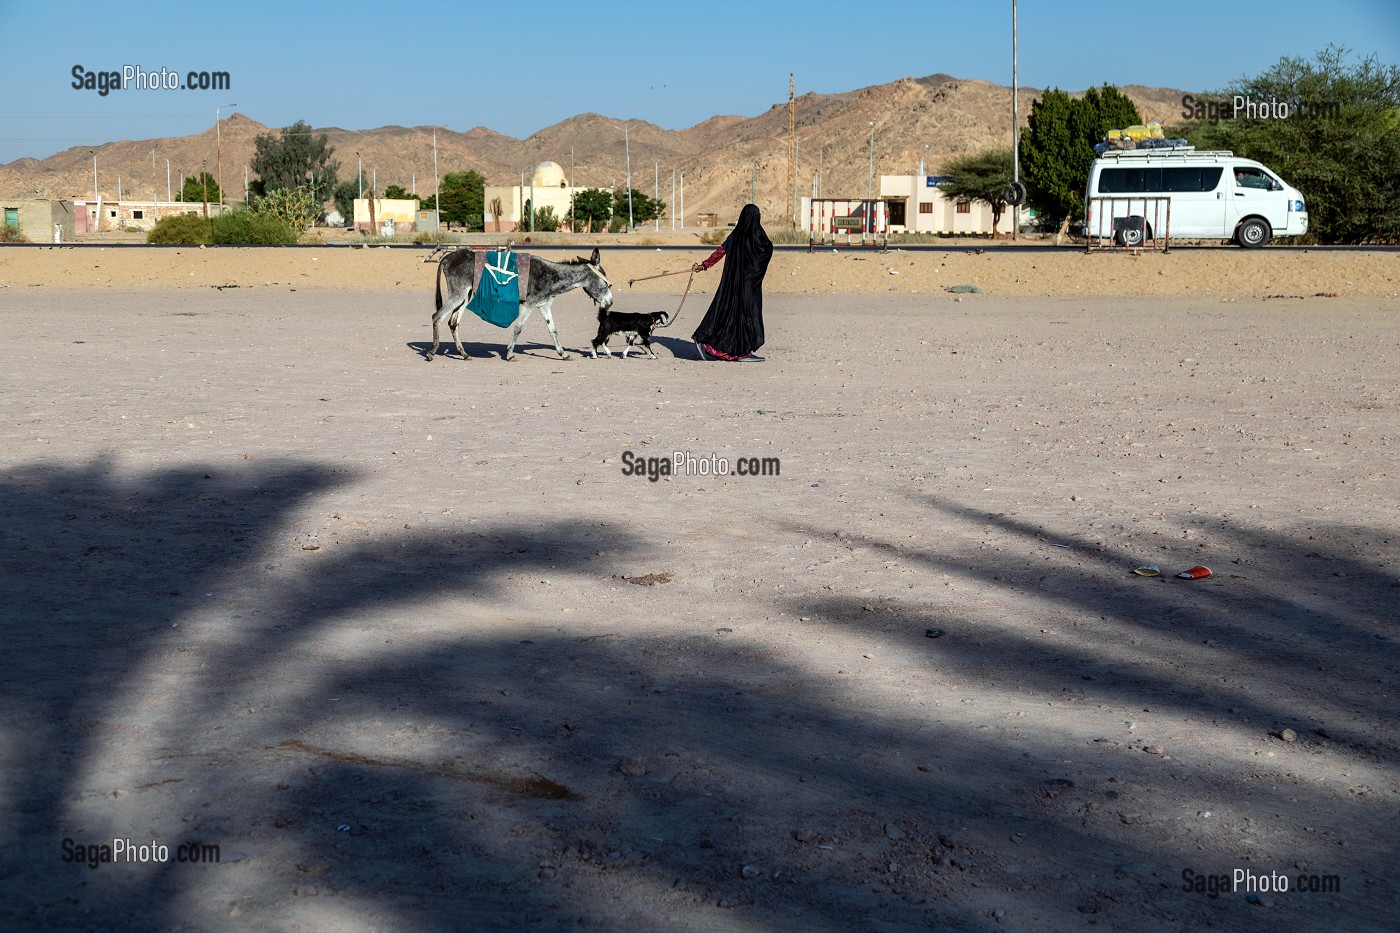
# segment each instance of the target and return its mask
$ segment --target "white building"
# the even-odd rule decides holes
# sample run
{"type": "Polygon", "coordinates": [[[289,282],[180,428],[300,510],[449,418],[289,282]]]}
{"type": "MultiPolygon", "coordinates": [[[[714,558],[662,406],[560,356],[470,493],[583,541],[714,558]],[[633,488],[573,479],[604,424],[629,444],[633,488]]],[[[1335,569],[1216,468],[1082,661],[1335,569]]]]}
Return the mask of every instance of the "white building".
{"type": "MultiPolygon", "coordinates": [[[[887,203],[890,232],[949,234],[990,234],[992,230],[992,208],[980,202],[956,201],[944,197],[940,187],[946,176],[929,175],[919,176],[882,176],[879,181],[879,197],[887,203]]],[[[997,226],[998,235],[1012,233],[1014,211],[1009,207],[1004,210],[997,226]]]]}
{"type": "Polygon", "coordinates": [[[544,161],[536,165],[532,174],[523,185],[505,186],[486,185],[484,192],[484,228],[486,232],[507,232],[530,227],[527,212],[528,206],[532,205],[535,212],[544,207],[551,207],[562,228],[567,229],[566,218],[570,211],[575,190],[556,162],[544,161]],[[499,203],[499,216],[493,208],[499,203]]]}

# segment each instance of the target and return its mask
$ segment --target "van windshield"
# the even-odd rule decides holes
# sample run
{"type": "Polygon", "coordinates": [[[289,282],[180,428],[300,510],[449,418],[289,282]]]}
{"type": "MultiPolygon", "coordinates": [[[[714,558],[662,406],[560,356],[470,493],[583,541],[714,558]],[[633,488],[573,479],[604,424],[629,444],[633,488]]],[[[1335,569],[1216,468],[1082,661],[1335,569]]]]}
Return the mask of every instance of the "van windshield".
{"type": "Polygon", "coordinates": [[[1097,191],[1102,194],[1128,193],[1191,192],[1213,191],[1218,186],[1223,170],[1220,166],[1175,166],[1162,168],[1105,168],[1100,171],[1097,191]]]}

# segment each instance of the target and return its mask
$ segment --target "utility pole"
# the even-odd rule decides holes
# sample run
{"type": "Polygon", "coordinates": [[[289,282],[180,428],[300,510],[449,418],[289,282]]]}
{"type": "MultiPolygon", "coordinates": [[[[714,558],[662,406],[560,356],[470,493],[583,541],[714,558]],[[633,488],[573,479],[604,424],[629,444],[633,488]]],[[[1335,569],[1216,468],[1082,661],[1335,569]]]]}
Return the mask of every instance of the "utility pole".
{"type": "Polygon", "coordinates": [[[224,194],[223,196],[221,165],[221,131],[220,110],[225,106],[232,108],[238,105],[234,104],[229,104],[216,106],[216,148],[218,179],[218,192],[220,200],[220,206],[222,209],[224,194]]]}
{"type": "Polygon", "coordinates": [[[575,201],[574,196],[576,188],[575,169],[576,171],[575,147],[571,146],[571,162],[570,175],[568,180],[569,184],[570,198],[570,233],[575,232],[576,223],[576,219],[574,215],[575,207],[575,201]]]}
{"type": "Polygon", "coordinates": [[[797,174],[795,120],[795,79],[794,74],[790,72],[789,105],[788,174],[792,181],[793,202],[792,219],[794,229],[797,225],[797,174]]]}
{"type": "Polygon", "coordinates": [[[98,190],[98,181],[97,158],[96,151],[92,149],[93,159],[93,180],[94,190],[93,213],[94,223],[92,229],[93,232],[100,232],[100,196],[98,190]]]}
{"type": "Polygon", "coordinates": [[[868,121],[871,129],[869,147],[869,162],[867,199],[873,198],[873,143],[875,131],[875,121],[868,121]]]}
{"type": "MultiPolygon", "coordinates": [[[[1013,184],[1019,184],[1019,103],[1017,63],[1017,0],[1012,0],[1013,75],[1013,92],[1012,105],[1013,127],[1013,184]]],[[[1020,226],[1019,204],[1013,207],[1013,228],[1012,237],[1013,241],[1017,240],[1020,226]]]]}
{"type": "Polygon", "coordinates": [[[207,184],[208,180],[207,165],[207,160],[201,160],[201,178],[203,185],[203,213],[206,220],[208,219],[208,197],[207,184]]]}
{"type": "Polygon", "coordinates": [[[433,134],[433,154],[435,183],[434,204],[434,211],[436,219],[435,224],[435,232],[439,232],[441,227],[440,192],[440,182],[438,172],[438,160],[436,136],[436,130],[434,127],[433,134]]]}
{"type": "MultiPolygon", "coordinates": [[[[655,187],[654,198],[659,204],[659,161],[654,161],[654,183],[655,187]]],[[[655,218],[655,231],[659,233],[659,211],[655,218]]]]}
{"type": "Polygon", "coordinates": [[[152,184],[154,212],[154,220],[158,222],[159,218],[159,205],[157,189],[156,168],[156,151],[153,147],[152,154],[152,161],[153,175],[152,184]]]}
{"type": "Polygon", "coordinates": [[[682,171],[679,178],[680,184],[679,190],[680,218],[681,229],[683,232],[685,227],[684,222],[685,217],[684,198],[684,172],[682,171]]]}
{"type": "Polygon", "coordinates": [[[794,226],[798,227],[799,202],[798,173],[800,170],[800,139],[796,139],[794,145],[794,173],[793,196],[794,226]]]}
{"type": "Polygon", "coordinates": [[[673,209],[667,212],[670,214],[670,223],[671,229],[674,233],[676,226],[675,208],[676,202],[676,170],[673,166],[671,204],[673,209]]]}

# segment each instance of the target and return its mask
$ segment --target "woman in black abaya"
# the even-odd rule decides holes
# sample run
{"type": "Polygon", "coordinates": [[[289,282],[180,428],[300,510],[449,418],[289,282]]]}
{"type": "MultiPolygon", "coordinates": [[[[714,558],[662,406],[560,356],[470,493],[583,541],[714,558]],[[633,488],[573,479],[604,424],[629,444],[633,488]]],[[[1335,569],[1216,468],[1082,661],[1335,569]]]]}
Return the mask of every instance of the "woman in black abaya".
{"type": "Polygon", "coordinates": [[[694,271],[705,271],[721,259],[725,260],[722,276],[706,315],[692,336],[703,359],[738,361],[750,358],[764,344],[764,329],[762,317],[762,284],[773,250],[772,244],[761,225],[759,207],[748,203],[742,210],[734,229],[724,243],[705,261],[695,264],[694,271]]]}

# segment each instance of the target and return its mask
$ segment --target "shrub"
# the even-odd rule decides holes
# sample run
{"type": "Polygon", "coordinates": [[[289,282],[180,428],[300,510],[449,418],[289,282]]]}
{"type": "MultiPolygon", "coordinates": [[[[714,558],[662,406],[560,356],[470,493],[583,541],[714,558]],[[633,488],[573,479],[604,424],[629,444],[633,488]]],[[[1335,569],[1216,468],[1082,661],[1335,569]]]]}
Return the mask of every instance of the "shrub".
{"type": "Polygon", "coordinates": [[[420,245],[440,245],[460,242],[461,238],[457,235],[444,231],[436,231],[427,230],[416,233],[411,241],[420,245]]]}
{"type": "Polygon", "coordinates": [[[0,224],[0,242],[22,243],[29,242],[28,238],[22,233],[19,227],[7,224],[0,224]]]}
{"type": "Polygon", "coordinates": [[[210,221],[196,214],[182,214],[164,216],[157,222],[147,236],[146,241],[153,244],[207,244],[213,242],[212,226],[210,221]]]}
{"type": "Polygon", "coordinates": [[[238,210],[218,215],[212,220],[213,243],[232,245],[291,245],[297,243],[299,233],[271,215],[238,210]]]}
{"type": "Polygon", "coordinates": [[[554,232],[558,230],[560,222],[552,206],[547,206],[536,209],[534,229],[537,232],[554,232]]]}
{"type": "Polygon", "coordinates": [[[269,215],[276,218],[290,228],[300,231],[312,227],[323,212],[322,204],[317,201],[311,188],[303,186],[291,189],[281,188],[270,189],[264,196],[253,196],[250,200],[250,206],[254,213],[269,215]]]}

